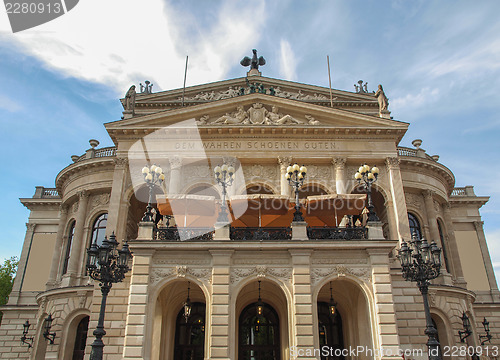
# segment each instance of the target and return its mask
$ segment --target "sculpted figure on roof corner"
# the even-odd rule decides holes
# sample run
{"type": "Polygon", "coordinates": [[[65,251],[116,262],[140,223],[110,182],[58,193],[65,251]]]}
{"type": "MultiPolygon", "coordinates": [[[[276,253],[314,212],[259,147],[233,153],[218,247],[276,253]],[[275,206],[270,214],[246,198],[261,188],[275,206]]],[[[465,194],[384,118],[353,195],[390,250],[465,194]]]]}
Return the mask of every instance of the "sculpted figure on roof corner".
{"type": "Polygon", "coordinates": [[[376,96],[379,104],[379,111],[381,112],[385,110],[386,112],[388,109],[388,104],[389,106],[388,99],[383,90],[382,85],[378,85],[378,89],[376,93],[375,94],[375,98],[376,96]]]}
{"type": "Polygon", "coordinates": [[[132,85],[127,92],[125,96],[125,110],[127,110],[134,111],[135,105],[136,96],[135,85],[132,85]]]}

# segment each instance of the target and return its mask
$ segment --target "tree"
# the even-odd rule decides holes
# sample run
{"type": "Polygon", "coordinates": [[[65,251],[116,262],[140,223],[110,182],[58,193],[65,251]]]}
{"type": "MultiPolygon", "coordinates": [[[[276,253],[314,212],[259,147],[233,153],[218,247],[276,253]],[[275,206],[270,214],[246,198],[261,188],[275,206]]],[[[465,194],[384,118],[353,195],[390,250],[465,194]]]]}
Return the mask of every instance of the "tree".
{"type": "MultiPolygon", "coordinates": [[[[13,286],[14,278],[17,270],[18,262],[18,257],[12,257],[9,259],[5,259],[4,263],[0,267],[0,307],[6,304],[11,291],[13,286]]],[[[0,311],[0,324],[2,317],[3,313],[0,311]]]]}

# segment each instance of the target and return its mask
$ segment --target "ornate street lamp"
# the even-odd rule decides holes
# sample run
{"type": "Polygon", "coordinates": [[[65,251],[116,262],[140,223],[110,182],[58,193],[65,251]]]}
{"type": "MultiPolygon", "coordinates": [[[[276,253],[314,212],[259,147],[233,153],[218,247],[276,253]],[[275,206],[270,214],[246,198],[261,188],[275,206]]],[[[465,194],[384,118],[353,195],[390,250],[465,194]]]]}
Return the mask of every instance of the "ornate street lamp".
{"type": "Polygon", "coordinates": [[[437,339],[437,330],[433,324],[430,312],[428,300],[428,288],[430,284],[430,280],[437,278],[440,274],[441,261],[440,256],[441,250],[434,241],[429,245],[425,239],[420,240],[415,232],[410,242],[410,246],[403,240],[401,247],[398,251],[398,257],[401,263],[403,276],[407,281],[416,281],[423,298],[424,308],[426,320],[426,328],[425,333],[428,337],[427,345],[430,360],[440,360],[439,343],[437,339]]]}
{"type": "Polygon", "coordinates": [[[32,337],[27,337],[30,326],[31,325],[27,319],[23,325],[23,334],[21,338],[20,337],[21,343],[21,345],[24,344],[28,345],[28,350],[33,346],[33,342],[34,338],[32,337]]]}
{"type": "Polygon", "coordinates": [[[304,165],[300,166],[296,163],[287,167],[287,171],[286,178],[290,186],[294,189],[295,193],[295,210],[293,219],[294,223],[296,221],[301,222],[305,221],[302,214],[299,199],[299,188],[303,185],[305,177],[307,173],[307,169],[304,165]]]}
{"type": "Polygon", "coordinates": [[[261,280],[258,280],[258,300],[255,307],[256,311],[255,329],[255,333],[260,331],[260,323],[263,316],[264,306],[264,304],[261,298],[261,280]]]}
{"type": "Polygon", "coordinates": [[[483,345],[487,342],[490,342],[491,338],[492,340],[492,335],[490,334],[490,330],[489,323],[485,317],[484,317],[482,324],[486,333],[486,335],[483,335],[479,334],[479,339],[481,343],[481,345],[483,345]],[[481,340],[484,339],[486,340],[481,340]]]}
{"type": "Polygon", "coordinates": [[[332,291],[332,285],[330,281],[330,292],[329,309],[329,313],[332,320],[336,317],[337,311],[337,303],[334,301],[332,291]]]}
{"type": "Polygon", "coordinates": [[[149,222],[153,222],[152,206],[153,198],[153,190],[156,185],[161,185],[165,178],[162,168],[153,164],[151,167],[147,167],[147,166],[142,169],[143,176],[146,183],[149,189],[149,198],[148,202],[147,209],[141,221],[149,222]]]}
{"type": "Polygon", "coordinates": [[[190,283],[188,280],[187,297],[187,298],[183,305],[184,311],[184,315],[185,321],[187,324],[192,308],[192,304],[190,300],[190,283]]]}
{"type": "Polygon", "coordinates": [[[469,318],[465,312],[466,311],[464,311],[461,317],[463,329],[465,330],[461,331],[461,330],[458,331],[460,339],[460,342],[465,343],[465,339],[471,335],[472,333],[471,325],[470,322],[469,318]]]}
{"type": "Polygon", "coordinates": [[[104,344],[102,338],[106,333],[104,329],[104,320],[107,297],[109,293],[113,283],[117,283],[122,281],[129,270],[128,262],[132,255],[129,249],[127,242],[125,242],[120,250],[117,250],[118,243],[114,232],[109,238],[105,237],[100,247],[95,240],[87,251],[88,255],[87,272],[91,278],[98,281],[101,288],[102,297],[100,310],[98,324],[93,333],[96,338],[92,344],[92,350],[90,356],[90,360],[102,360],[104,344]]]}
{"type": "Polygon", "coordinates": [[[370,169],[369,165],[363,164],[358,170],[354,177],[358,182],[358,184],[362,184],[365,191],[367,195],[368,206],[367,207],[369,212],[368,217],[368,221],[380,221],[375,212],[371,194],[372,184],[377,180],[379,173],[379,169],[375,166],[370,169]]]}
{"type": "Polygon", "coordinates": [[[215,166],[214,171],[217,183],[222,186],[222,202],[220,211],[218,217],[217,222],[227,223],[229,222],[227,214],[226,195],[227,197],[227,187],[232,185],[234,179],[234,175],[235,171],[234,167],[226,164],[221,165],[223,166],[215,166]]]}
{"type": "Polygon", "coordinates": [[[45,339],[49,340],[50,344],[54,344],[54,340],[56,336],[56,333],[54,332],[50,332],[52,324],[53,319],[51,314],[49,314],[45,320],[44,329],[45,327],[43,335],[45,339]]]}

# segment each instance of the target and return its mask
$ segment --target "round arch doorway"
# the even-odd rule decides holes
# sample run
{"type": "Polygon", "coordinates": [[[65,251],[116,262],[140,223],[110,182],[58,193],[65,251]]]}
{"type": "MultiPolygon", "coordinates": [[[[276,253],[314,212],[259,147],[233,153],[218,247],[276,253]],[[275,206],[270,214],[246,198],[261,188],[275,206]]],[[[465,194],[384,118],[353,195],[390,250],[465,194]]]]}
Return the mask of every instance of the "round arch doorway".
{"type": "Polygon", "coordinates": [[[325,302],[318,302],[318,314],[319,336],[319,342],[321,349],[326,345],[328,352],[331,356],[324,356],[322,353],[321,360],[344,360],[345,358],[342,354],[342,350],[344,349],[342,319],[338,311],[333,317],[330,313],[329,308],[329,304],[325,302]]]}
{"type": "Polygon", "coordinates": [[[174,356],[174,360],[203,360],[204,358],[205,321],[205,309],[206,305],[203,303],[197,302],[192,304],[192,309],[189,318],[186,320],[184,316],[184,309],[180,310],[177,316],[176,323],[175,339],[174,356]]]}
{"type": "Polygon", "coordinates": [[[275,310],[269,305],[264,303],[262,314],[258,317],[256,307],[257,303],[253,303],[245,307],[240,316],[239,321],[239,339],[238,360],[280,360],[280,346],[279,319],[275,310]]]}

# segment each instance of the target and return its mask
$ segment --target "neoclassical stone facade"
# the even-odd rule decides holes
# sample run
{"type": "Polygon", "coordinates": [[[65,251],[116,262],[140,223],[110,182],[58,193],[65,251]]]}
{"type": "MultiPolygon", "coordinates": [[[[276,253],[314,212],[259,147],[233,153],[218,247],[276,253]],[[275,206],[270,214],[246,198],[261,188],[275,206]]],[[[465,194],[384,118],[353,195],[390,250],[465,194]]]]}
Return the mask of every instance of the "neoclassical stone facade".
{"type": "MultiPolygon", "coordinates": [[[[429,292],[431,311],[442,347],[479,345],[483,317],[489,320],[493,339],[483,347],[499,346],[500,299],[479,211],[489,198],[475,195],[472,186],[456,187],[454,173],[414,142],[415,148],[398,147],[410,124],[393,120],[386,108],[379,112],[379,102],[373,93],[334,90],[331,103],[329,89],[263,77],[258,75],[188,88],[183,101],[182,90],[137,94],[134,104],[124,103],[123,119],[104,124],[115,146],[101,149],[93,139],[89,149],[56,175],[56,189],[37,187],[34,197],[20,200],[31,211],[15,283],[0,328],[0,358],[51,359],[88,359],[101,301],[100,287],[86,275],[86,248],[114,231],[119,241],[127,238],[134,256],[124,282],[114,285],[108,298],[105,325],[105,359],[251,359],[260,359],[261,350],[273,359],[316,359],[315,350],[326,344],[339,348],[369,349],[345,359],[403,359],[398,350],[425,349],[426,338],[422,298],[415,284],[404,280],[396,253],[402,239],[409,240],[413,231],[443,247],[441,276],[432,282],[429,292]],[[372,195],[380,222],[366,222],[364,195],[352,178],[363,163],[379,166],[380,174],[372,195]],[[164,217],[156,224],[141,221],[149,195],[140,169],[153,163],[164,168],[165,182],[154,189],[155,208],[164,217]],[[222,194],[213,175],[214,166],[224,163],[235,166],[235,180],[228,190],[232,224],[223,226],[217,220],[222,194]],[[309,170],[300,194],[306,222],[292,224],[293,192],[285,177],[289,164],[305,164],[309,170]],[[51,345],[43,336],[44,318],[52,314],[56,341],[51,345]],[[265,323],[257,329],[253,312],[259,295],[265,305],[265,323]],[[472,334],[462,344],[459,337],[464,311],[472,322],[472,334]],[[32,324],[29,335],[34,337],[33,349],[19,343],[25,320],[32,324]],[[193,311],[188,323],[182,313],[189,288],[193,311]],[[328,317],[325,310],[332,297],[336,302],[338,317],[328,317]],[[274,205],[252,210],[252,201],[274,205]],[[334,207],[314,209],[313,202],[334,207]]],[[[444,358],[463,359],[471,357],[459,355],[444,358]]]]}

